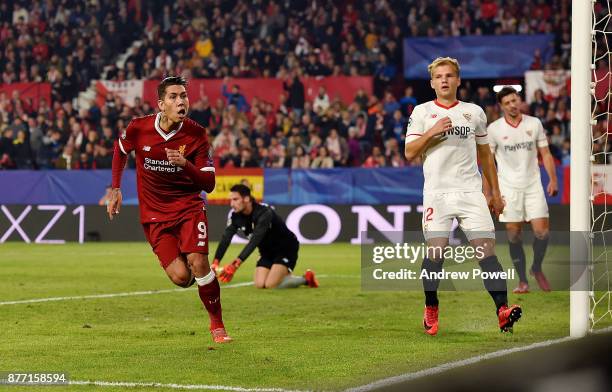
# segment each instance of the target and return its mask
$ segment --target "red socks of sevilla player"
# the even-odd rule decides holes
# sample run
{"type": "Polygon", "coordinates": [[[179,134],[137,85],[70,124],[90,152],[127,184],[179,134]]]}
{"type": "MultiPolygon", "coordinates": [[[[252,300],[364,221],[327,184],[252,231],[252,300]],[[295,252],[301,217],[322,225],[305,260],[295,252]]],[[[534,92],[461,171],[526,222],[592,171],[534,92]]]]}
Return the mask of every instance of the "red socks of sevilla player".
{"type": "Polygon", "coordinates": [[[205,276],[200,278],[196,277],[196,283],[197,281],[199,295],[201,300],[209,314],[210,320],[210,330],[214,330],[218,328],[225,328],[222,319],[222,311],[220,297],[220,287],[214,272],[212,270],[205,276]]]}

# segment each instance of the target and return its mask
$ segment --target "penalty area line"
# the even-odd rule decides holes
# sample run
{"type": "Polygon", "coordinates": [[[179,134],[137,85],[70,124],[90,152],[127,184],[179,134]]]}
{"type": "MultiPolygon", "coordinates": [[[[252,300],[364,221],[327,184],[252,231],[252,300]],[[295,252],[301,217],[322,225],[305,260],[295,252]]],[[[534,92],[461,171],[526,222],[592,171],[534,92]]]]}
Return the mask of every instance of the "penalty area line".
{"type": "MultiPolygon", "coordinates": [[[[346,392],[361,392],[370,391],[385,387],[396,386],[401,383],[407,382],[425,377],[437,375],[450,370],[478,363],[484,361],[497,358],[511,354],[551,346],[557,344],[580,339],[567,336],[562,338],[548,340],[531,344],[524,346],[501,350],[468,358],[463,360],[447,363],[430,368],[415,372],[407,373],[378,380],[371,383],[344,390],[346,392]]],[[[594,334],[603,333],[612,331],[612,326],[591,332],[594,334]]]]}
{"type": "Polygon", "coordinates": [[[150,382],[151,383],[131,382],[119,382],[97,381],[85,381],[74,380],[67,382],[71,385],[90,385],[110,387],[121,387],[132,388],[136,387],[161,388],[195,390],[233,391],[236,392],[299,392],[301,391],[290,390],[279,388],[250,388],[229,386],[217,385],[197,385],[169,384],[150,382]]]}

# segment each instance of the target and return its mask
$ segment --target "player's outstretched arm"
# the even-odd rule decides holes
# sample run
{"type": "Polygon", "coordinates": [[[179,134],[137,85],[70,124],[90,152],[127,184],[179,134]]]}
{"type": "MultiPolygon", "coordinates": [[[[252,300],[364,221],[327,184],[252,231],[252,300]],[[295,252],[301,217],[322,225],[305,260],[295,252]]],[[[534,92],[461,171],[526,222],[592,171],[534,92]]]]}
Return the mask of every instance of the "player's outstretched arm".
{"type": "Polygon", "coordinates": [[[267,233],[271,226],[273,217],[273,213],[270,209],[266,209],[258,218],[254,229],[251,237],[249,241],[243,250],[239,255],[238,258],[243,261],[247,259],[250,255],[257,247],[263,239],[267,233]]]}
{"type": "Polygon", "coordinates": [[[222,270],[219,275],[220,280],[225,283],[230,282],[233,278],[233,276],[242,263],[254,251],[265,236],[271,226],[273,215],[272,210],[265,210],[257,219],[253,233],[248,243],[238,257],[230,264],[222,268],[222,270]]]}
{"type": "Polygon", "coordinates": [[[411,161],[419,157],[430,147],[444,140],[441,135],[452,128],[452,123],[449,117],[443,117],[434,124],[434,126],[413,141],[406,143],[405,148],[405,156],[408,161],[411,161]]]}
{"type": "Polygon", "coordinates": [[[111,221],[115,215],[118,214],[120,210],[122,202],[122,196],[120,188],[122,174],[127,161],[127,155],[122,152],[120,147],[118,141],[115,141],[114,146],[114,150],[112,164],[112,188],[109,194],[107,208],[107,212],[111,221]]]}
{"type": "Polygon", "coordinates": [[[548,145],[543,147],[538,147],[538,150],[541,155],[544,166],[549,178],[549,182],[547,186],[547,194],[552,197],[557,195],[558,191],[558,182],[556,174],[556,169],[554,159],[550,151],[548,145]]]}
{"type": "Polygon", "coordinates": [[[237,230],[236,226],[232,221],[226,228],[223,234],[215,253],[214,258],[214,262],[220,263],[224,256],[230,244],[233,237],[237,230]]]}
{"type": "Polygon", "coordinates": [[[113,219],[114,215],[119,214],[122,203],[122,194],[120,188],[113,188],[109,194],[107,208],[107,212],[111,221],[113,219]]]}
{"type": "Polygon", "coordinates": [[[503,212],[504,204],[499,187],[498,179],[493,156],[490,150],[489,144],[477,144],[477,151],[478,159],[481,164],[483,174],[486,182],[490,188],[490,197],[489,206],[493,213],[497,216],[503,212]]]}

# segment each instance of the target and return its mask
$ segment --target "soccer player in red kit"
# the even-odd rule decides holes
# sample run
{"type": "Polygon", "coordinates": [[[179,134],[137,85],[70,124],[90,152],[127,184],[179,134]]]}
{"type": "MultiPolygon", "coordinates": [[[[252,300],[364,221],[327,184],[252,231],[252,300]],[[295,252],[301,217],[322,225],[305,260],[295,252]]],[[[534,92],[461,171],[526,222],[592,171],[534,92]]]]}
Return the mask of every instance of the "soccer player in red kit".
{"type": "Polygon", "coordinates": [[[228,335],[223,324],[220,297],[220,287],[214,272],[210,269],[208,259],[208,231],[205,205],[200,195],[202,191],[211,192],[215,186],[215,172],[209,153],[210,148],[205,129],[187,117],[189,102],[186,91],[186,80],[181,77],[167,77],[157,87],[159,113],[133,119],[115,144],[112,168],[112,184],[107,211],[111,220],[119,212],[122,201],[120,186],[121,176],[130,152],[135,151],[137,170],[137,185],[141,221],[145,235],[165,272],[173,283],[182,287],[188,287],[197,281],[199,296],[210,316],[210,330],[215,342],[224,343],[232,340],[228,335]]]}

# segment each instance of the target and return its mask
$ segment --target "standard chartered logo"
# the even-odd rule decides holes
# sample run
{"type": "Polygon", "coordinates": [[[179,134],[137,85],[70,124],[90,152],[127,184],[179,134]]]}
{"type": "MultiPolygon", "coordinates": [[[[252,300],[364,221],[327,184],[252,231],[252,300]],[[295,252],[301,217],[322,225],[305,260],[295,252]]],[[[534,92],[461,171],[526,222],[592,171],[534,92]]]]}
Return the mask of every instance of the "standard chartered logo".
{"type": "Polygon", "coordinates": [[[145,158],[143,167],[148,170],[158,172],[165,172],[172,173],[177,172],[183,170],[179,167],[173,166],[169,161],[165,160],[157,160],[149,158],[145,158]]]}

